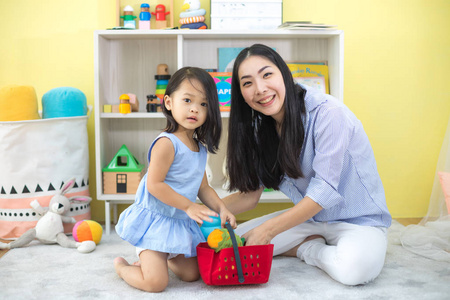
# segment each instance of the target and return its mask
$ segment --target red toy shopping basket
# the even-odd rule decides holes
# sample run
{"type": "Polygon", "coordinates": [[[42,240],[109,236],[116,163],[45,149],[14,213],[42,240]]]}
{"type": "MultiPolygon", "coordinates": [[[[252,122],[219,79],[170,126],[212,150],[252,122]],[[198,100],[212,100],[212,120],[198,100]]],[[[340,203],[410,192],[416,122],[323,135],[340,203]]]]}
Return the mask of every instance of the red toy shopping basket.
{"type": "Polygon", "coordinates": [[[209,247],[207,243],[200,243],[197,247],[197,255],[199,270],[202,278],[205,283],[209,285],[227,285],[250,284],[259,284],[266,283],[269,279],[272,262],[274,244],[237,247],[237,243],[234,236],[234,232],[230,225],[226,224],[229,231],[233,244],[233,248],[226,248],[221,250],[217,253],[209,247]]]}

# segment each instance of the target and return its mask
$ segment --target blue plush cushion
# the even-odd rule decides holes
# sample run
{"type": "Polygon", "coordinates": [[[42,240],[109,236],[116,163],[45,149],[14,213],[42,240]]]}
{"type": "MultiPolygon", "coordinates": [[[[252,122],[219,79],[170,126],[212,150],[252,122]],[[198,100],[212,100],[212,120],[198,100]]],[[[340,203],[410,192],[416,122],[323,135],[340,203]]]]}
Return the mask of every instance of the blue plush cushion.
{"type": "Polygon", "coordinates": [[[62,117],[85,116],[87,113],[87,102],[85,94],[77,88],[69,87],[59,87],[51,90],[44,94],[42,98],[42,118],[57,118],[62,117]]]}

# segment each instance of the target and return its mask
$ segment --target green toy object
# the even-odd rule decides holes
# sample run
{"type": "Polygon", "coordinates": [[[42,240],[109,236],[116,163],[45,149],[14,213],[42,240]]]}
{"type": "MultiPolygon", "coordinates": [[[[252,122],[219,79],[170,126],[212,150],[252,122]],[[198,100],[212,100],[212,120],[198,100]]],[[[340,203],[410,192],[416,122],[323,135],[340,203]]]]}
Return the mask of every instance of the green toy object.
{"type": "Polygon", "coordinates": [[[145,171],[144,165],[140,163],[124,144],[122,146],[107,166],[102,169],[103,175],[103,194],[135,194],[141,180],[145,171]]]}
{"type": "MultiPolygon", "coordinates": [[[[219,229],[215,228],[209,235],[207,239],[207,242],[210,248],[214,249],[216,253],[225,248],[228,248],[233,247],[232,241],[229,234],[228,230],[224,228],[219,229]]],[[[236,233],[235,235],[236,239],[238,246],[238,247],[243,246],[245,241],[244,238],[239,237],[236,233]]]]}
{"type": "Polygon", "coordinates": [[[101,170],[104,172],[141,172],[145,166],[139,162],[129,150],[126,145],[122,145],[121,147],[114,157],[108,165],[101,170]]]}

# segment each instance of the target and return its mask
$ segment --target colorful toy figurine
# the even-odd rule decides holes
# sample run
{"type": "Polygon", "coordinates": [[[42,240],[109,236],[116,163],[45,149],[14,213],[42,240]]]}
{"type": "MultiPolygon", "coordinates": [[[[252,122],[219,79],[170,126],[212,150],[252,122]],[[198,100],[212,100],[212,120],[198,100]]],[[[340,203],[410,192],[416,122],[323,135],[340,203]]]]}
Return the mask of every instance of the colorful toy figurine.
{"type": "Polygon", "coordinates": [[[136,29],[136,23],[134,19],[137,17],[135,15],[134,17],[134,12],[133,8],[129,5],[127,5],[124,9],[124,15],[120,17],[124,20],[124,28],[135,29],[136,29]]]}
{"type": "Polygon", "coordinates": [[[171,75],[169,75],[168,69],[168,65],[166,64],[159,64],[157,67],[157,74],[155,75],[156,85],[156,89],[155,93],[158,98],[160,104],[161,104],[165,93],[168,82],[171,77],[171,75]]]}
{"type": "Polygon", "coordinates": [[[147,112],[160,112],[162,111],[160,102],[159,101],[157,96],[152,94],[153,95],[147,95],[147,103],[146,108],[147,112]]]}
{"type": "Polygon", "coordinates": [[[139,16],[140,21],[139,22],[139,29],[143,30],[146,29],[150,29],[150,22],[151,18],[150,9],[150,5],[147,3],[142,3],[140,7],[141,9],[139,16]]]}
{"type": "Polygon", "coordinates": [[[126,114],[131,113],[131,111],[130,98],[128,94],[123,94],[119,97],[120,101],[119,108],[119,113],[126,114]]]}
{"type": "Polygon", "coordinates": [[[180,28],[193,29],[207,29],[207,25],[204,23],[205,19],[206,10],[201,8],[200,7],[200,0],[184,0],[182,8],[183,12],[180,13],[180,18],[179,22],[182,24],[180,28]]]}
{"type": "Polygon", "coordinates": [[[166,9],[164,5],[160,4],[158,4],[155,8],[155,12],[150,13],[156,17],[156,28],[159,29],[166,28],[167,26],[166,16],[171,12],[167,11],[166,13],[166,9]]]}

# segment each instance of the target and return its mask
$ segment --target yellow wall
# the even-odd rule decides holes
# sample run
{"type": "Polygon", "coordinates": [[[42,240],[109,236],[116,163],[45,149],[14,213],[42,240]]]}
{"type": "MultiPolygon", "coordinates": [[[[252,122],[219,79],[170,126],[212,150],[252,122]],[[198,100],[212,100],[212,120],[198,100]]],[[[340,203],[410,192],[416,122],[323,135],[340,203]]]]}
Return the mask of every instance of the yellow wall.
{"type": "MultiPolygon", "coordinates": [[[[318,23],[337,24],[345,33],[345,49],[344,94],[345,102],[362,121],[373,145],[380,173],[385,186],[388,206],[394,217],[421,217],[426,213],[438,156],[447,123],[450,116],[450,92],[448,72],[450,68],[450,1],[444,0],[380,0],[376,1],[344,0],[283,0],[283,21],[308,20],[318,23]]],[[[78,88],[86,94],[89,104],[94,105],[93,30],[110,28],[116,25],[116,1],[59,0],[34,1],[30,0],[2,0],[0,4],[0,42],[0,86],[11,84],[34,85],[39,99],[50,89],[62,86],[70,86],[78,88]]],[[[88,125],[90,149],[90,194],[95,197],[94,144],[94,119],[91,115],[88,125]]],[[[92,220],[104,221],[104,203],[95,199],[92,204],[92,220]]],[[[174,16],[178,16],[182,1],[175,0],[174,16]]],[[[202,6],[209,11],[209,1],[202,0],[202,6]]],[[[122,3],[141,3],[126,0],[122,3]]],[[[135,16],[140,11],[136,5],[135,16]]]]}
{"type": "Polygon", "coordinates": [[[317,23],[337,24],[345,32],[344,69],[344,101],[361,120],[370,138],[376,157],[379,171],[385,188],[388,206],[394,217],[420,217],[426,214],[438,157],[450,113],[450,78],[448,74],[450,67],[450,1],[400,0],[379,0],[375,1],[345,0],[320,0],[310,1],[300,0],[298,1],[284,1],[284,21],[301,20],[310,20],[317,23]]]}

